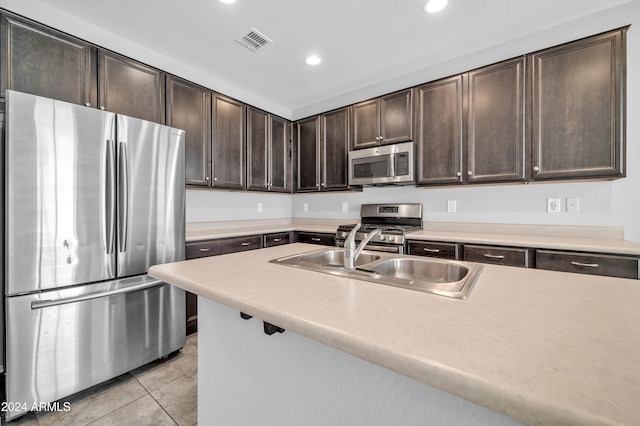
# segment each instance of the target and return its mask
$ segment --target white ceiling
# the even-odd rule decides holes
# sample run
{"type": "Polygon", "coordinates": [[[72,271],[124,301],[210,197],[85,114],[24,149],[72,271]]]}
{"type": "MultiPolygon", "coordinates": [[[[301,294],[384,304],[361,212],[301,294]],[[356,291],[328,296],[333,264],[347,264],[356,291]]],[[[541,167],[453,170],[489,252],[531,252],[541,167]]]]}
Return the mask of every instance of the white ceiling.
{"type": "MultiPolygon", "coordinates": [[[[536,35],[632,1],[626,0],[450,0],[449,8],[437,15],[427,15],[422,12],[424,0],[239,0],[233,6],[224,6],[213,0],[40,0],[45,4],[153,51],[191,69],[225,83],[228,94],[202,81],[195,81],[251,104],[251,99],[242,99],[244,93],[251,93],[257,104],[271,105],[288,118],[299,118],[430,80],[466,70],[458,67],[489,64],[455,61],[481,51],[494,51],[486,57],[496,61],[531,51],[526,49],[536,45],[536,35]],[[274,42],[254,53],[233,40],[254,27],[274,42]],[[310,52],[323,57],[323,64],[313,68],[303,62],[310,52]],[[442,67],[448,63],[457,63],[452,67],[442,67]]],[[[19,2],[2,0],[1,5],[19,2]]],[[[151,64],[177,74],[174,70],[151,64]]],[[[36,0],[19,0],[28,3],[36,0]]]]}

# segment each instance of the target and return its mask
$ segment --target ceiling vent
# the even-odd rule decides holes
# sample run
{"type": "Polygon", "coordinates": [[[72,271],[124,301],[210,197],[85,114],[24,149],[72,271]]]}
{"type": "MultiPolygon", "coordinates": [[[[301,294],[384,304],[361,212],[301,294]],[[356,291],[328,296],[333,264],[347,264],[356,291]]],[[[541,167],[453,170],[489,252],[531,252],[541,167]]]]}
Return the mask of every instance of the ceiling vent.
{"type": "Polygon", "coordinates": [[[235,40],[236,41],[254,52],[262,48],[273,41],[258,31],[254,28],[251,28],[247,33],[240,37],[235,40]]]}

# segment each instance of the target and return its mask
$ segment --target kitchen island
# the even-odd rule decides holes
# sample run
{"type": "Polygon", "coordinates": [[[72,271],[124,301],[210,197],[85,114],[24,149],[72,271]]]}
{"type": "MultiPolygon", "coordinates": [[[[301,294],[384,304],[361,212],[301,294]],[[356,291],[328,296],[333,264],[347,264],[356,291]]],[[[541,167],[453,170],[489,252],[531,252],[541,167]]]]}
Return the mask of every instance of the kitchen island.
{"type": "Polygon", "coordinates": [[[394,424],[496,424],[635,424],[640,416],[640,309],[640,281],[486,265],[468,300],[460,300],[271,264],[269,260],[319,248],[311,245],[295,244],[254,251],[155,266],[148,273],[199,295],[199,423],[225,424],[259,420],[263,424],[335,424],[394,424]],[[262,332],[263,321],[287,330],[268,336],[262,332]],[[241,320],[238,311],[254,317],[250,321],[241,320]]]}

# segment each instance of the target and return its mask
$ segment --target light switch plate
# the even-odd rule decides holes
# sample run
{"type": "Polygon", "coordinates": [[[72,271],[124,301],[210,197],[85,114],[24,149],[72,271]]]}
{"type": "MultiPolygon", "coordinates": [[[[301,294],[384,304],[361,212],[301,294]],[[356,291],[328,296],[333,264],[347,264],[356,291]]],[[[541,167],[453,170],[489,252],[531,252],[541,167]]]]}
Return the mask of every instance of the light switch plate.
{"type": "Polygon", "coordinates": [[[579,206],[579,198],[568,198],[566,199],[567,211],[570,212],[578,212],[580,211],[579,206]]]}
{"type": "Polygon", "coordinates": [[[447,212],[456,212],[457,210],[457,204],[456,200],[447,200],[447,212]]]}

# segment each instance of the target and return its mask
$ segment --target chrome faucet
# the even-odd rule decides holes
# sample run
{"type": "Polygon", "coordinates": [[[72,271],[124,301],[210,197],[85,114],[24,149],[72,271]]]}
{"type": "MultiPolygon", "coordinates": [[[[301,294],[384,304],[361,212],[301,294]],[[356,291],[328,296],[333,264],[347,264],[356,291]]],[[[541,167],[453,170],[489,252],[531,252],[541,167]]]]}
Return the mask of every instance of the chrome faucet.
{"type": "Polygon", "coordinates": [[[344,247],[344,260],[343,265],[345,269],[355,269],[355,264],[358,257],[366,245],[373,237],[382,233],[382,229],[375,229],[367,234],[365,236],[357,247],[355,241],[355,236],[362,224],[357,224],[351,231],[345,240],[344,247]]]}

